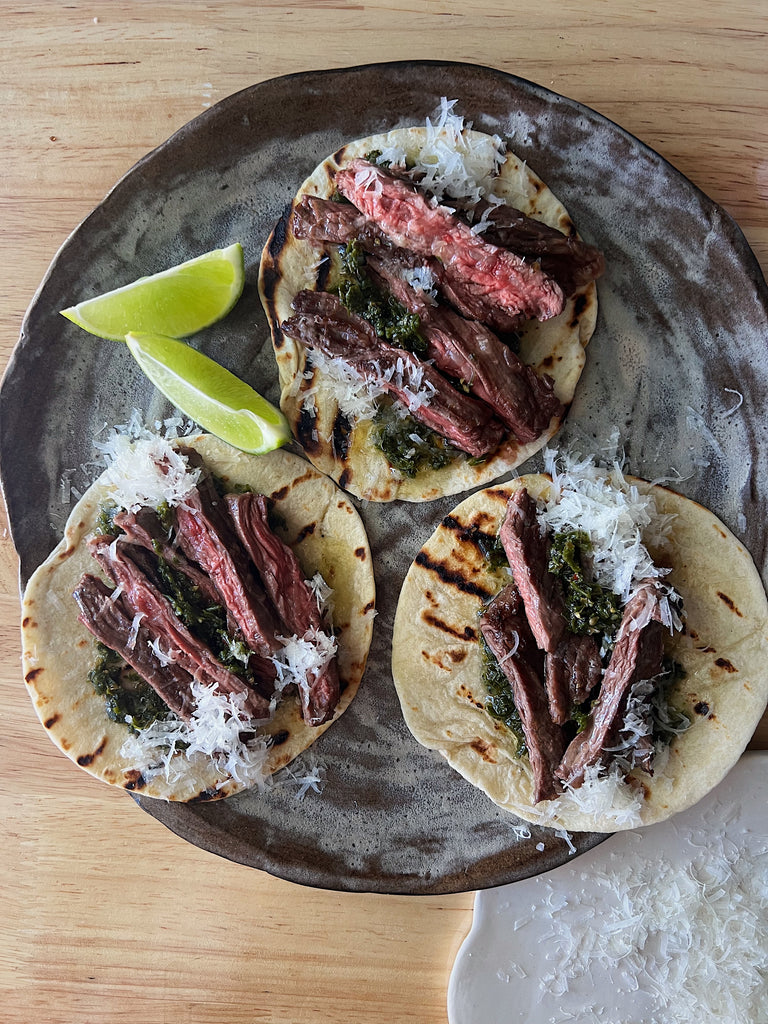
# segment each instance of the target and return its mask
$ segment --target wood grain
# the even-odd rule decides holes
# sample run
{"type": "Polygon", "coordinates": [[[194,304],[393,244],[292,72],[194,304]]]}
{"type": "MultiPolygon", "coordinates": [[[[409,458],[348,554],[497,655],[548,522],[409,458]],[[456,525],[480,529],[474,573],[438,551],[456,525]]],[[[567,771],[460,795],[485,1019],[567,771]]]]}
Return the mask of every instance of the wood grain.
{"type": "MultiPolygon", "coordinates": [[[[440,0],[306,0],[254,3],[11,3],[1,0],[0,90],[6,136],[0,160],[0,366],[11,356],[23,314],[60,243],[137,159],[214,102],[259,80],[296,71],[397,59],[449,59],[486,64],[535,81],[598,109],[657,150],[735,217],[765,270],[768,265],[768,185],[766,77],[768,66],[768,12],[763,1],[697,3],[675,0],[659,7],[553,0],[538,3],[440,0]]],[[[4,517],[0,519],[0,682],[3,731],[0,798],[4,871],[0,959],[3,1017],[9,1024],[130,1021],[145,1024],[248,1022],[446,1021],[445,992],[452,959],[471,921],[471,893],[443,899],[367,896],[304,889],[211,856],[170,834],[129,799],[91,780],[54,749],[41,730],[22,685],[19,667],[17,564],[4,517]]],[[[768,748],[768,719],[764,719],[753,745],[768,748]]]]}

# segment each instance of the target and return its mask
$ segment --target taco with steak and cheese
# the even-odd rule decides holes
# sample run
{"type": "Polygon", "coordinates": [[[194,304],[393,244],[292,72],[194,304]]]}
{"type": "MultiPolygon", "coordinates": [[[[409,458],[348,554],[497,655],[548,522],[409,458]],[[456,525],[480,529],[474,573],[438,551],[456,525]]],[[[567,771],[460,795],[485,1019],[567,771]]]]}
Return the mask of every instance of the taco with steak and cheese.
{"type": "Polygon", "coordinates": [[[768,700],[768,601],[749,553],[714,515],[696,503],[662,487],[623,475],[618,464],[602,469],[593,460],[564,457],[562,468],[548,451],[545,460],[549,473],[524,476],[473,494],[447,515],[413,562],[401,591],[393,634],[393,675],[407,724],[419,743],[441,752],[451,765],[497,804],[528,821],[568,830],[609,832],[660,821],[696,802],[717,784],[744,751],[768,700]]]}
{"type": "Polygon", "coordinates": [[[118,435],[113,461],[72,510],[61,542],[31,578],[23,596],[23,661],[25,680],[39,716],[54,743],[86,771],[106,782],[147,796],[178,801],[218,799],[259,783],[309,747],[347,708],[360,685],[371,639],[375,592],[370,552],[363,524],[347,497],[303,459],[280,450],[260,456],[247,455],[206,434],[171,441],[146,434],[134,440],[118,435]]]}
{"type": "Polygon", "coordinates": [[[281,386],[281,406],[312,463],[352,493],[369,500],[429,500],[488,482],[521,464],[548,441],[561,425],[585,363],[585,348],[595,328],[597,304],[595,280],[605,268],[601,252],[580,240],[566,210],[536,174],[495,137],[469,129],[446,105],[438,124],[396,130],[351,142],[323,161],[304,183],[265,246],[260,269],[260,293],[270,323],[281,386]]]}

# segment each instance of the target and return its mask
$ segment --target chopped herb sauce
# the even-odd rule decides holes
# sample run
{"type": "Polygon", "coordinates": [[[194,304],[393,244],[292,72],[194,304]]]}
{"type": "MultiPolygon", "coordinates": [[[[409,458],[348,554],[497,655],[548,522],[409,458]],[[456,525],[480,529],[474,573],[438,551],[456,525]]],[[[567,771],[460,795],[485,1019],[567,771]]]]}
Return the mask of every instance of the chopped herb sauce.
{"type": "Polygon", "coordinates": [[[472,526],[468,531],[468,539],[476,545],[485,561],[488,571],[497,571],[501,569],[509,568],[508,559],[499,535],[486,533],[476,526],[472,526]]]}
{"type": "Polygon", "coordinates": [[[218,604],[208,604],[199,588],[184,575],[158,554],[158,570],[164,585],[164,592],[180,620],[201,640],[210,648],[215,657],[231,671],[245,679],[251,680],[251,674],[247,664],[252,651],[241,637],[233,637],[227,630],[227,611],[218,604]]]}
{"type": "Polygon", "coordinates": [[[519,713],[516,707],[510,684],[493,653],[481,633],[480,641],[482,672],[482,679],[487,691],[487,695],[484,702],[485,709],[491,717],[503,723],[514,735],[517,741],[517,756],[527,756],[527,747],[519,713]]]}
{"type": "Polygon", "coordinates": [[[613,638],[621,622],[622,610],[620,597],[596,582],[589,580],[582,561],[592,548],[587,533],[577,530],[555,533],[552,539],[548,567],[550,572],[561,580],[569,629],[573,634],[584,635],[591,634],[613,638]]]}
{"type": "Polygon", "coordinates": [[[338,282],[333,290],[348,310],[362,317],[371,324],[378,336],[396,346],[421,356],[427,353],[427,344],[420,332],[420,319],[417,314],[411,314],[394,297],[376,288],[365,269],[365,255],[359,242],[354,240],[339,247],[341,264],[338,282]]]}
{"type": "Polygon", "coordinates": [[[658,677],[656,690],[651,696],[653,723],[653,742],[667,746],[675,736],[687,730],[691,724],[691,719],[684,711],[673,704],[670,699],[670,691],[686,677],[686,672],[682,665],[672,658],[665,658],[662,674],[658,677]]]}
{"type": "Polygon", "coordinates": [[[100,505],[94,529],[97,535],[113,536],[124,532],[114,524],[114,516],[121,510],[119,506],[111,501],[105,499],[100,505]]]}
{"type": "Polygon", "coordinates": [[[406,477],[414,477],[424,469],[440,469],[455,460],[461,453],[445,439],[408,415],[402,416],[390,405],[382,404],[376,414],[371,437],[372,442],[382,453],[390,464],[406,477]]]}
{"type": "Polygon", "coordinates": [[[104,697],[107,716],[113,721],[126,724],[133,733],[146,728],[159,718],[166,717],[169,713],[168,707],[151,686],[134,671],[128,667],[120,656],[105,645],[97,641],[97,660],[88,677],[96,692],[104,697]]]}

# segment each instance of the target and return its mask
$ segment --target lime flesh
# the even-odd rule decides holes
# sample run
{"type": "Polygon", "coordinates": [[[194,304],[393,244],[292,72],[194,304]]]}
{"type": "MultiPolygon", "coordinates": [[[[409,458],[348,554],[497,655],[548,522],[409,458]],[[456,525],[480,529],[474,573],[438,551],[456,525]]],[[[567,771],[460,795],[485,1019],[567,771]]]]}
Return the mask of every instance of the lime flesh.
{"type": "Polygon", "coordinates": [[[284,415],[246,383],[210,358],[183,342],[165,336],[129,332],[125,339],[128,348],[148,378],[175,406],[205,429],[235,447],[248,453],[261,454],[278,448],[291,439],[290,428],[284,415]]]}
{"type": "Polygon", "coordinates": [[[235,243],[225,248],[214,250],[174,267],[87,300],[61,311],[62,315],[90,333],[106,339],[122,341],[129,332],[147,332],[177,338],[188,336],[221,319],[230,311],[242,293],[244,282],[244,259],[241,244],[235,243]]]}

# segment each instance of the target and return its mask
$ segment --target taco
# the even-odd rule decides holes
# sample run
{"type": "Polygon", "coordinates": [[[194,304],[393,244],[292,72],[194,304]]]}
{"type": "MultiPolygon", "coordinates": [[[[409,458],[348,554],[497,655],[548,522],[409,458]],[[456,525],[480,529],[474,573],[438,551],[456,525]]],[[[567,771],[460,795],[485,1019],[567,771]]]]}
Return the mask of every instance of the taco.
{"type": "Polygon", "coordinates": [[[323,161],[303,184],[264,248],[260,272],[260,294],[270,325],[281,385],[281,406],[310,461],[351,493],[372,501],[429,500],[489,482],[525,461],[554,435],[566,414],[585,362],[585,348],[595,328],[597,305],[595,281],[605,268],[601,252],[580,240],[565,208],[527,164],[505,149],[499,138],[466,128],[447,108],[437,125],[399,129],[351,142],[323,161]]]}
{"type": "Polygon", "coordinates": [[[311,745],[347,709],[360,684],[370,644],[374,611],[374,579],[366,532],[355,509],[334,484],[299,457],[280,450],[257,457],[241,453],[205,434],[170,441],[146,434],[138,439],[118,435],[112,462],[74,507],[59,545],[32,576],[23,596],[23,672],[35,709],[54,743],[82,768],[103,781],[147,796],[177,801],[219,799],[263,781],[311,745]]]}
{"type": "Polygon", "coordinates": [[[674,492],[584,460],[567,459],[561,471],[548,456],[548,474],[532,474],[474,493],[447,515],[415,559],[404,582],[395,619],[392,670],[406,722],[418,742],[441,753],[455,769],[500,806],[528,821],[568,830],[610,832],[660,821],[696,802],[718,783],[746,748],[768,698],[768,602],[750,554],[711,512],[674,492]]]}

